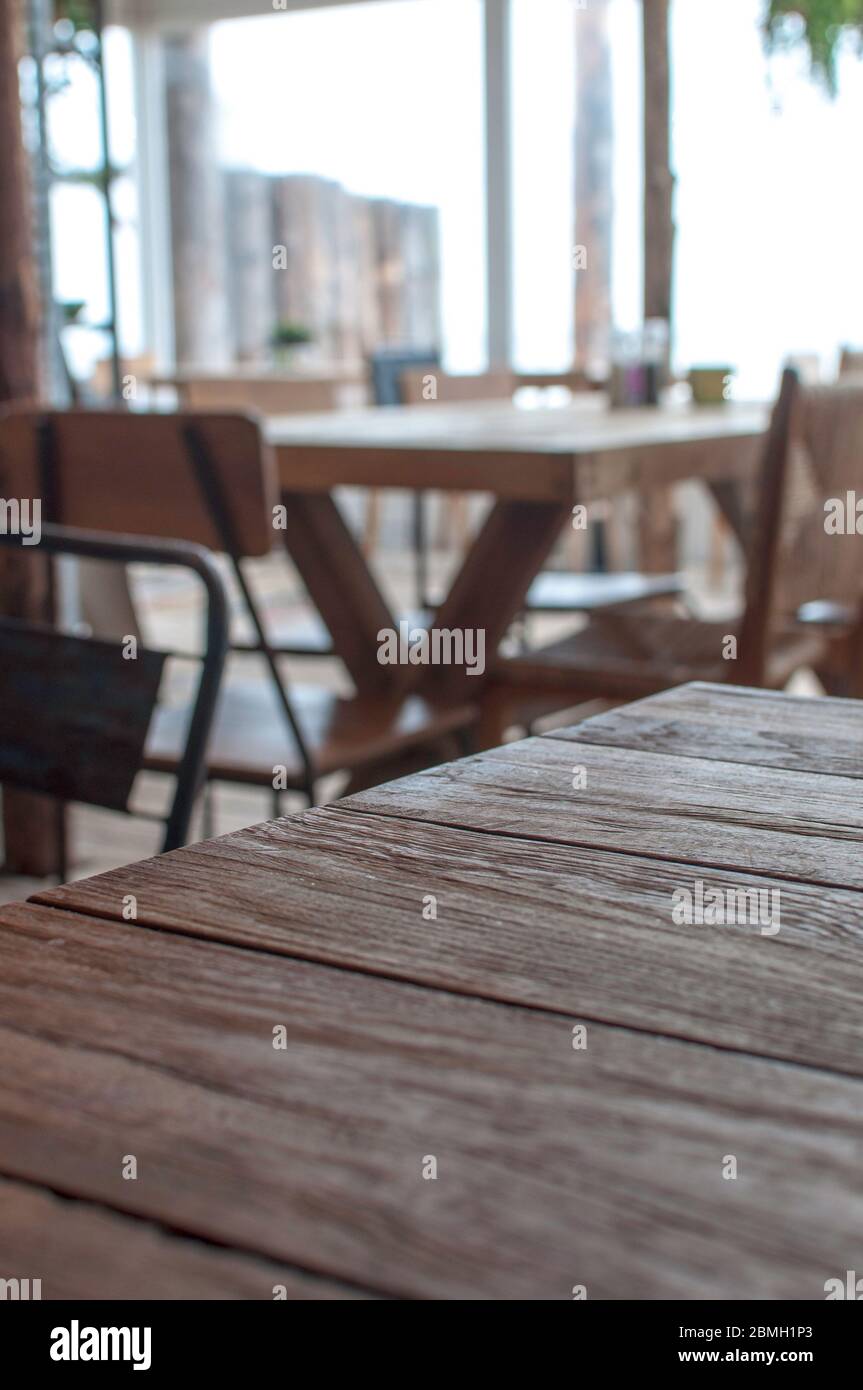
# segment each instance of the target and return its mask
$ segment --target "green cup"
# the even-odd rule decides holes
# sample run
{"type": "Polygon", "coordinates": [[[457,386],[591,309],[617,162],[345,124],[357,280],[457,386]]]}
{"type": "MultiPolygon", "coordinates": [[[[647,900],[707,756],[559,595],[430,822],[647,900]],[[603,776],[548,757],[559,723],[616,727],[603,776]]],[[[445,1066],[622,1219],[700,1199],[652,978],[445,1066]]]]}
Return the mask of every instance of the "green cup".
{"type": "Polygon", "coordinates": [[[729,366],[704,366],[691,369],[688,377],[694,403],[698,405],[719,405],[727,401],[735,369],[729,366]]]}

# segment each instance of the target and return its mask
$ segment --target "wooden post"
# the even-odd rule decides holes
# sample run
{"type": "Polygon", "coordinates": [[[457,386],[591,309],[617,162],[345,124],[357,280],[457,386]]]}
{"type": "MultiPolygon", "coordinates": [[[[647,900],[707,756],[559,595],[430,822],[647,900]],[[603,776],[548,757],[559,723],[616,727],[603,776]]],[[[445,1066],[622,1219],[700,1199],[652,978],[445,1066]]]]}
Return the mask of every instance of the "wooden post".
{"type": "MultiPolygon", "coordinates": [[[[644,319],[665,319],[671,329],[674,241],[673,202],[674,180],[670,165],[671,119],[671,92],[669,34],[669,0],[643,0],[644,116],[644,319]]],[[[676,561],[676,522],[670,489],[653,489],[642,497],[639,523],[641,566],[647,572],[656,573],[672,569],[676,561]]]]}
{"type": "Polygon", "coordinates": [[[643,0],[644,85],[644,318],[664,318],[671,325],[674,239],[673,204],[674,180],[670,165],[670,107],[669,0],[643,0]]]}
{"type": "MultiPolygon", "coordinates": [[[[39,318],[27,174],[21,134],[18,70],[21,34],[18,27],[20,11],[18,0],[0,0],[0,251],[0,402],[33,399],[39,395],[39,318]]],[[[59,861],[59,822],[49,801],[23,792],[4,791],[3,806],[5,868],[10,872],[41,877],[56,871],[59,861]]],[[[5,553],[0,564],[0,610],[17,617],[44,616],[45,592],[45,565],[30,555],[25,559],[5,553]]]]}
{"type": "Polygon", "coordinates": [[[608,368],[611,324],[611,270],[613,194],[613,139],[612,74],[607,0],[595,0],[587,7],[576,11],[575,292],[576,365],[583,370],[593,367],[608,368]]]}

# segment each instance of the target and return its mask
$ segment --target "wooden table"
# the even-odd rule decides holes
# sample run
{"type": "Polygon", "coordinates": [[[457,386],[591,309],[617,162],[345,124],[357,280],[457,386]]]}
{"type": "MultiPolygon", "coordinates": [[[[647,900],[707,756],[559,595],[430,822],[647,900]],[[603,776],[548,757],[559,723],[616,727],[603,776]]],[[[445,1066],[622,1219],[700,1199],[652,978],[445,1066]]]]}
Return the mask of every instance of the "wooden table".
{"type": "MultiPolygon", "coordinates": [[[[525,409],[500,401],[285,416],[264,422],[267,436],[275,448],[288,520],[285,542],[359,690],[373,690],[381,686],[377,633],[396,623],[330,493],[337,486],[492,493],[496,500],[434,620],[437,627],[486,629],[486,651],[493,652],[522,606],[530,584],[544,564],[573,509],[632,490],[649,494],[690,478],[704,481],[739,536],[744,526],[740,489],[751,480],[769,413],[765,405],[609,410],[605,396],[591,392],[565,408],[525,409]]],[[[463,675],[459,684],[448,671],[446,684],[456,698],[476,688],[476,680],[463,675]]],[[[407,680],[417,677],[417,667],[403,673],[407,680]]]]}
{"type": "Polygon", "coordinates": [[[55,890],[0,912],[0,1239],[5,1275],[42,1277],[43,1295],[271,1298],[278,1284],[292,1297],[570,1297],[578,1284],[593,1298],[824,1298],[824,1280],[860,1267],[863,1215],[860,1174],[863,1127],[863,706],[690,685],[551,736],[528,740],[309,812],[55,890]],[[771,937],[755,926],[674,925],[673,893],[694,884],[781,892],[781,931],[771,937]],[[130,1156],[137,1158],[137,1179],[122,1177],[130,1156]]]}

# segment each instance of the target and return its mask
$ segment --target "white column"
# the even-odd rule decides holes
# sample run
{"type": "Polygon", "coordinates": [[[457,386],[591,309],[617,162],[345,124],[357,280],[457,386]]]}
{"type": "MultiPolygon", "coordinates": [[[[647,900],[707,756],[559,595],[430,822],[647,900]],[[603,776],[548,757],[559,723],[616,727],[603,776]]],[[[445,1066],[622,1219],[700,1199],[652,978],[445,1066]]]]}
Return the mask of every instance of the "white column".
{"type": "Polygon", "coordinates": [[[139,236],[145,341],[160,368],[165,368],[174,362],[174,332],[170,208],[163,52],[159,35],[151,29],[134,34],[137,147],[136,169],[139,213],[139,236]]]}
{"type": "Polygon", "coordinates": [[[509,367],[513,358],[513,289],[512,284],[513,250],[511,95],[511,0],[485,0],[486,207],[488,351],[490,367],[509,367]]]}

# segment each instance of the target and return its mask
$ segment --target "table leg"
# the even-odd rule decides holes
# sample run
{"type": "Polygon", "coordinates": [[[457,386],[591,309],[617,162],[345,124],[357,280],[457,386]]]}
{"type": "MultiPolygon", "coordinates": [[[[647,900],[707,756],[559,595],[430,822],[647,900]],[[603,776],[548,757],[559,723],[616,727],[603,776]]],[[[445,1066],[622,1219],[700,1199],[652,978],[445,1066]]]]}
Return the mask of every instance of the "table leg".
{"type": "Polygon", "coordinates": [[[638,502],[639,568],[646,574],[672,573],[677,567],[677,521],[674,506],[673,490],[669,487],[656,486],[645,490],[640,494],[638,502]]]}
{"type": "MultiPolygon", "coordinates": [[[[435,628],[484,631],[486,669],[493,667],[498,646],[523,605],[531,583],[550,554],[570,513],[568,507],[559,503],[539,503],[519,501],[496,501],[467,555],[446,598],[432,621],[435,628]]],[[[444,690],[448,699],[477,697],[483,682],[479,677],[469,676],[463,668],[441,667],[431,669],[425,682],[431,690],[444,690]]]]}
{"type": "Polygon", "coordinates": [[[726,480],[706,481],[707,486],[721,514],[730,527],[745,554],[746,553],[750,529],[752,485],[743,483],[735,478],[726,480]]]}
{"type": "Polygon", "coordinates": [[[391,688],[392,680],[390,669],[378,663],[378,632],[383,628],[395,628],[396,622],[373,577],[357,543],[332,497],[325,493],[284,493],[282,498],[286,511],[285,546],[301,576],[312,600],[331,635],[336,652],[344,663],[360,695],[391,688]]]}

